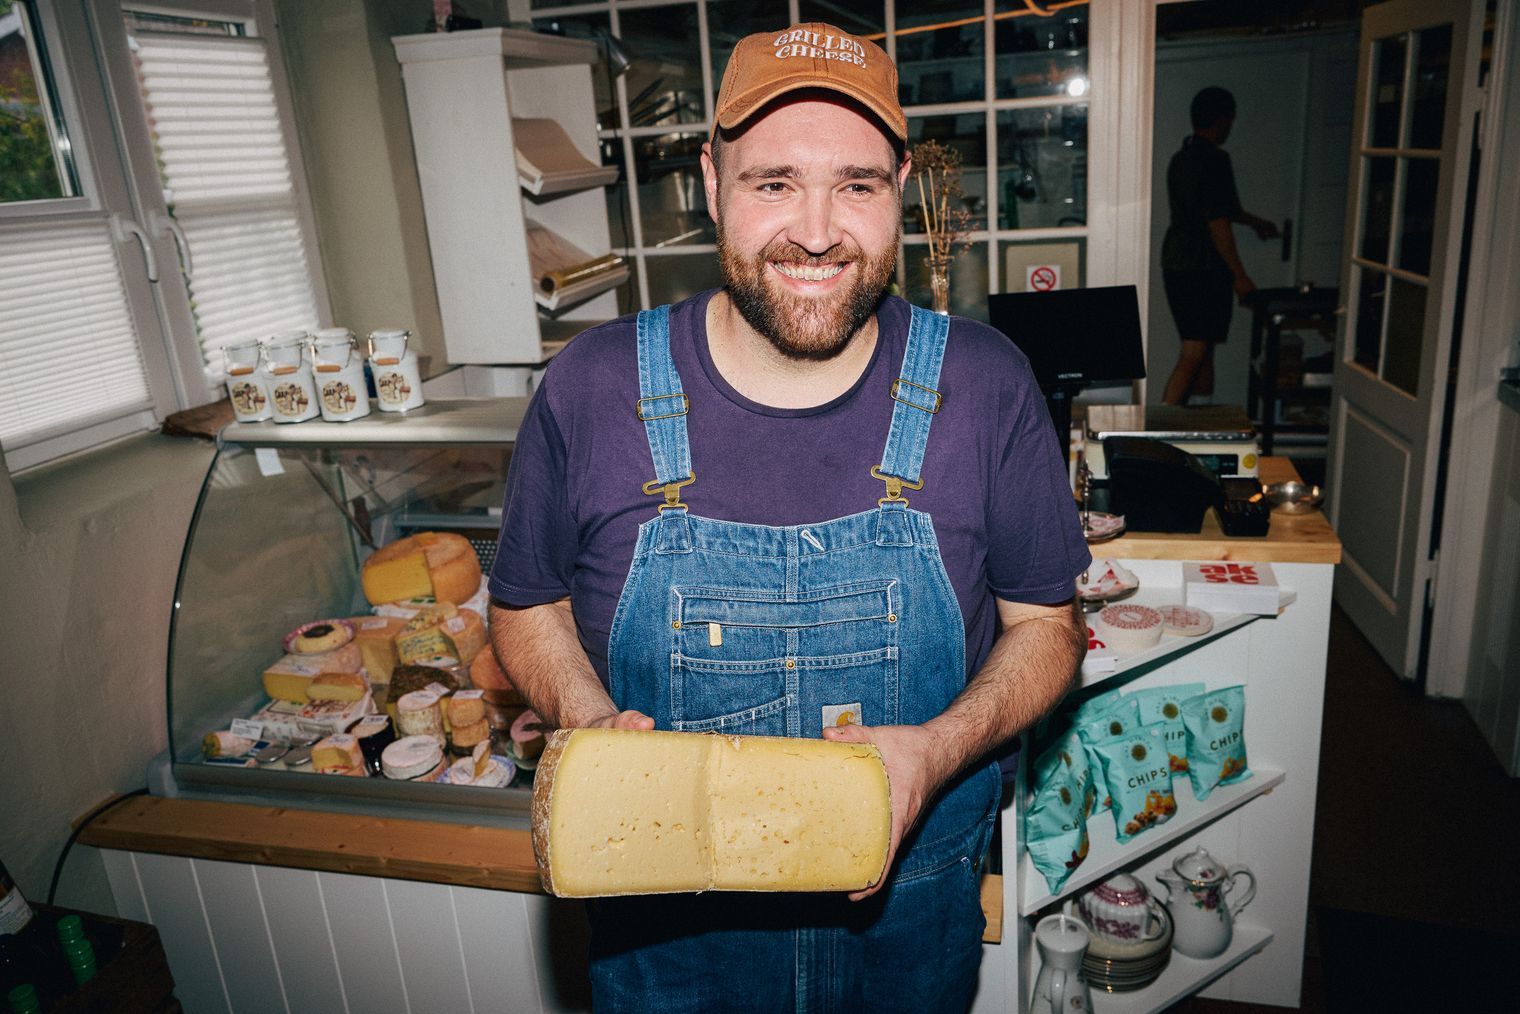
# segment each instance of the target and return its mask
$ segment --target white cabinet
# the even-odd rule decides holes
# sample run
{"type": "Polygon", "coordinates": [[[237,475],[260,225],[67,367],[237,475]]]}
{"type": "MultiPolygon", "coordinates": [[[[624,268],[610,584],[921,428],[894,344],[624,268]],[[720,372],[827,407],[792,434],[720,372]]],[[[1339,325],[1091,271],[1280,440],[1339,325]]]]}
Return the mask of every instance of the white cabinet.
{"type": "Polygon", "coordinates": [[[551,297],[538,286],[530,257],[530,231],[539,226],[591,258],[607,253],[610,243],[605,185],[616,180],[617,169],[600,169],[592,73],[600,53],[592,42],[506,29],[481,30],[396,37],[392,41],[402,69],[448,360],[454,364],[537,364],[588,324],[617,315],[615,288],[627,278],[627,268],[599,274],[591,282],[568,286],[551,297]],[[542,135],[549,120],[591,168],[521,182],[517,155],[519,132],[542,135]]]}
{"type": "MultiPolygon", "coordinates": [[[[1111,995],[1095,991],[1096,1013],[1163,1010],[1177,999],[1200,990],[1219,998],[1292,1007],[1298,1004],[1301,981],[1333,567],[1328,564],[1272,563],[1280,587],[1296,592],[1296,600],[1277,617],[1216,619],[1216,631],[1197,642],[1169,638],[1170,654],[1151,651],[1111,676],[1084,677],[1079,694],[1096,684],[1127,690],[1199,681],[1214,689],[1241,683],[1246,685],[1246,739],[1253,778],[1215,791],[1205,803],[1196,802],[1186,781],[1176,787],[1178,810],[1172,819],[1121,845],[1115,841],[1111,817],[1100,813],[1090,820],[1091,848],[1085,861],[1054,896],[1031,863],[1021,841],[1024,792],[1003,813],[1002,849],[1004,904],[1002,944],[986,944],[975,1012],[1025,1012],[1039,963],[1032,939],[1033,915],[1121,869],[1136,875],[1156,894],[1155,874],[1178,855],[1202,845],[1221,860],[1248,865],[1258,878],[1258,894],[1236,923],[1233,945],[1224,955],[1203,962],[1175,954],[1161,979],[1140,991],[1111,995]]],[[[1139,575],[1144,602],[1182,601],[1181,561],[1125,559],[1122,564],[1139,575]]]]}

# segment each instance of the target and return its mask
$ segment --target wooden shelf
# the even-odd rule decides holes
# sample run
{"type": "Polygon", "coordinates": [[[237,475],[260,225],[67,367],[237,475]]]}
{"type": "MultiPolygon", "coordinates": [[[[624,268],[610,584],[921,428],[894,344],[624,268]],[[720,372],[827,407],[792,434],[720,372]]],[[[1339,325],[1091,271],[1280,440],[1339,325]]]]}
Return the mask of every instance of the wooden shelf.
{"type": "Polygon", "coordinates": [[[1095,1014],[1155,1014],[1203,988],[1267,946],[1275,937],[1269,930],[1236,924],[1230,947],[1222,955],[1209,959],[1196,959],[1174,953],[1165,970],[1155,982],[1142,989],[1126,993],[1107,993],[1093,986],[1093,1007],[1095,1014]]]}
{"type": "Polygon", "coordinates": [[[535,196],[541,196],[608,185],[616,182],[619,174],[618,167],[597,167],[583,171],[547,173],[535,179],[519,173],[519,184],[522,189],[535,196]]]}
{"type": "Polygon", "coordinates": [[[1202,803],[1192,798],[1190,786],[1178,789],[1178,811],[1171,820],[1141,834],[1127,843],[1117,842],[1111,811],[1106,811],[1088,818],[1090,844],[1088,856],[1056,894],[1043,890],[1045,878],[1034,868],[1026,849],[1021,857],[1021,881],[1028,895],[1020,906],[1021,914],[1027,916],[1121,869],[1134,865],[1149,855],[1188,835],[1282,783],[1286,773],[1277,770],[1255,769],[1252,777],[1243,782],[1217,788],[1202,803]]]}

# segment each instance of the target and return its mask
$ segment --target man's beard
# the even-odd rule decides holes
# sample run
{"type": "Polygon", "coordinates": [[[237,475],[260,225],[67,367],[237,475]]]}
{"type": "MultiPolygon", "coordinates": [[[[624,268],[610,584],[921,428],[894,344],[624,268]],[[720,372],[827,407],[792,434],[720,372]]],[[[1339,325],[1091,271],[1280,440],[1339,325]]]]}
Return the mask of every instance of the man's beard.
{"type": "Polygon", "coordinates": [[[815,257],[794,243],[777,239],[751,260],[727,243],[720,227],[718,237],[721,270],[731,299],[747,323],[787,358],[825,361],[840,353],[854,334],[869,320],[895,272],[896,241],[874,259],[866,259],[857,246],[843,246],[831,249],[822,257],[815,257]],[[803,297],[772,288],[770,262],[800,266],[825,266],[843,261],[849,262],[855,278],[844,290],[824,297],[803,297]]]}

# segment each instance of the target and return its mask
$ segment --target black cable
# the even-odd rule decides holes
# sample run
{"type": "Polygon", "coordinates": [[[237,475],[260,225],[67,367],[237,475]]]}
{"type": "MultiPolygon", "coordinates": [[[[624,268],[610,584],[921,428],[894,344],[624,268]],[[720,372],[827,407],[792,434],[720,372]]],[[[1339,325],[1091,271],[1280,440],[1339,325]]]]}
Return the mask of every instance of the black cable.
{"type": "Polygon", "coordinates": [[[61,875],[67,856],[81,832],[103,813],[128,799],[148,793],[149,789],[145,786],[110,800],[96,808],[84,817],[72,831],[61,851],[54,868],[46,901],[47,905],[52,906],[61,875]]]}

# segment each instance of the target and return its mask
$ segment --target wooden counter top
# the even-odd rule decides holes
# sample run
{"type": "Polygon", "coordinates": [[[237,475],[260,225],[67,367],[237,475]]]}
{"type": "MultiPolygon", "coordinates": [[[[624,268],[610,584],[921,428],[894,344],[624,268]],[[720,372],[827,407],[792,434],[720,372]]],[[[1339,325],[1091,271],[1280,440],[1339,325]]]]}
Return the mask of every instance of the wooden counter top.
{"type": "Polygon", "coordinates": [[[122,804],[99,817],[80,834],[79,841],[94,847],[498,889],[542,893],[528,831],[415,820],[332,813],[302,809],[144,796],[122,804]]]}
{"type": "MultiPolygon", "coordinates": [[[[1221,532],[1216,513],[1212,510],[1206,513],[1202,529],[1199,533],[1127,533],[1116,540],[1091,546],[1094,556],[1121,559],[1222,560],[1265,562],[1337,564],[1341,559],[1341,543],[1322,511],[1293,515],[1278,512],[1272,514],[1269,534],[1264,537],[1227,537],[1221,532]]],[[[1287,458],[1263,457],[1258,468],[1263,484],[1300,478],[1287,458]]]]}
{"type": "MultiPolygon", "coordinates": [[[[102,815],[81,832],[78,841],[92,847],[231,862],[286,867],[530,893],[544,893],[527,831],[276,807],[144,796],[128,800],[102,815]]],[[[987,923],[983,941],[996,943],[1001,941],[1003,904],[1002,877],[986,873],[980,890],[987,923]]]]}

